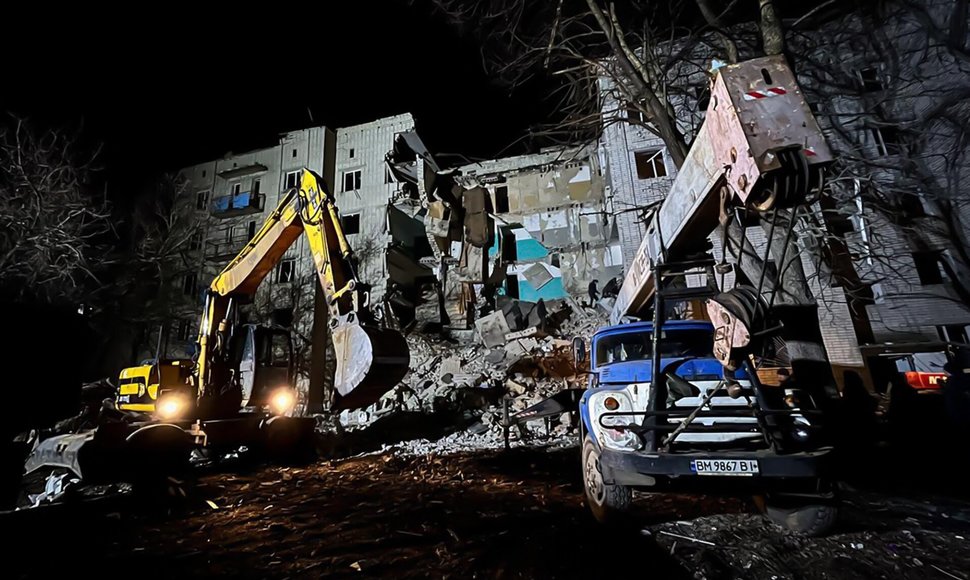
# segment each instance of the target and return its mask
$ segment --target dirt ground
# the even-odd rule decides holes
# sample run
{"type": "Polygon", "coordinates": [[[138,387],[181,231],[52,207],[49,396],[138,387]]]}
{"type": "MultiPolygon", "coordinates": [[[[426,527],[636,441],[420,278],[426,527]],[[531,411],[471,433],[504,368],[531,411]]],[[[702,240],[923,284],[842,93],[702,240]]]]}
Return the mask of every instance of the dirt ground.
{"type": "Polygon", "coordinates": [[[577,450],[523,449],[458,456],[406,458],[385,454],[294,467],[264,467],[245,473],[208,473],[168,501],[147,501],[128,495],[2,514],[4,578],[159,577],[173,578],[227,576],[270,578],[303,577],[567,578],[618,575],[658,578],[871,578],[970,579],[970,502],[907,493],[908,500],[892,494],[847,489],[839,529],[824,539],[803,539],[783,533],[756,514],[750,502],[729,498],[670,495],[639,495],[634,527],[610,531],[594,523],[584,506],[577,450]]]}

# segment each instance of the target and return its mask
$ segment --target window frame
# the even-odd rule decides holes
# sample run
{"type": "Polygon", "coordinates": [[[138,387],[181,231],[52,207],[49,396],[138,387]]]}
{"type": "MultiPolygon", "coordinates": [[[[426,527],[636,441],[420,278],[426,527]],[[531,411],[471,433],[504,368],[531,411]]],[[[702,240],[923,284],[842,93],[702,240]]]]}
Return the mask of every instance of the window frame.
{"type": "Polygon", "coordinates": [[[634,152],[634,163],[638,180],[645,180],[661,178],[668,176],[665,159],[665,148],[658,148],[656,149],[646,149],[634,152]],[[653,175],[645,175],[644,168],[646,167],[641,167],[641,163],[647,163],[652,171],[653,175]],[[657,171],[659,166],[660,172],[657,171]]]}

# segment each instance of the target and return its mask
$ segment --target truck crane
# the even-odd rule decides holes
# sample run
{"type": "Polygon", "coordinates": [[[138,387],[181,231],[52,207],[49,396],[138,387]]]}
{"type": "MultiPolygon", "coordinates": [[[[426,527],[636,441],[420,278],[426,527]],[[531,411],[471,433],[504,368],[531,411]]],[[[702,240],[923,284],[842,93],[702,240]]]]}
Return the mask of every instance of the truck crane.
{"type": "Polygon", "coordinates": [[[343,231],[335,201],[319,176],[304,168],[297,187],[286,191],[261,228],[212,282],[206,293],[197,342],[199,355],[193,360],[157,360],[150,364],[122,369],[115,405],[122,413],[89,432],[52,437],[40,443],[26,463],[28,472],[45,465],[65,466],[85,478],[94,471],[101,474],[120,464],[156,468],[179,461],[193,445],[217,449],[260,446],[281,454],[307,442],[315,424],[312,418],[290,416],[296,401],[289,334],[285,330],[240,323],[240,306],[252,298],[260,284],[301,234],[306,236],[328,309],[328,324],[336,354],[334,408],[359,408],[373,403],[402,380],[409,366],[409,350],[405,338],[396,330],[378,327],[369,312],[369,287],[357,277],[352,250],[343,231]]]}
{"type": "Polygon", "coordinates": [[[812,388],[813,377],[801,377],[796,385],[762,385],[754,364],[761,345],[778,326],[759,288],[741,285],[723,293],[716,283],[716,272],[727,273],[732,265],[714,261],[708,239],[738,209],[757,216],[798,207],[822,190],[824,170],[833,155],[784,58],[771,56],[719,68],[713,81],[706,117],[668,194],[647,223],[645,236],[627,272],[611,313],[611,325],[595,332],[588,352],[582,338],[574,339],[574,355],[580,364],[590,352],[590,387],[579,402],[584,434],[582,457],[585,493],[594,516],[604,522],[620,517],[629,505],[632,489],[702,488],[706,491],[741,490],[754,493],[770,519],[795,532],[821,534],[834,523],[838,504],[827,468],[830,453],[817,389],[812,388]],[[706,314],[699,320],[666,320],[674,302],[706,300],[706,314]],[[689,283],[704,278],[707,284],[689,283]]]}

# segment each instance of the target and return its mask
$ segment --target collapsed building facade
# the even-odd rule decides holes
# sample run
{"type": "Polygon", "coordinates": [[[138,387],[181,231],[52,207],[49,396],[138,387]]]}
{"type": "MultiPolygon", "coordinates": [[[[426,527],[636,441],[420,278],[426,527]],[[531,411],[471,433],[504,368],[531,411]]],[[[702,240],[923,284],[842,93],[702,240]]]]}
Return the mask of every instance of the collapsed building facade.
{"type": "MultiPolygon", "coordinates": [[[[282,135],[279,145],[194,165],[179,171],[189,191],[183,210],[200,216],[198,232],[189,249],[187,264],[169,282],[183,298],[175,319],[163,328],[161,345],[143,344],[142,357],[191,358],[204,294],[210,282],[258,230],[277,205],[284,191],[296,186],[298,171],[305,166],[321,175],[334,194],[349,243],[354,250],[360,276],[369,286],[370,307],[388,324],[410,330],[448,332],[470,340],[481,317],[503,318],[503,332],[539,324],[539,311],[554,311],[557,302],[584,293],[591,279],[602,282],[623,271],[619,237],[606,209],[605,181],[594,149],[568,148],[454,167],[441,165],[416,135],[412,115],[404,114],[337,130],[315,127],[282,135]]],[[[292,328],[301,386],[306,389],[318,287],[311,257],[302,238],[291,247],[242,312],[249,320],[292,328]]]]}
{"type": "MultiPolygon", "coordinates": [[[[345,232],[358,260],[360,277],[370,285],[370,304],[387,323],[409,331],[445,333],[467,341],[512,333],[534,326],[560,302],[583,296],[590,281],[605,282],[624,273],[642,239],[649,211],[665,197],[678,170],[660,140],[606,78],[600,82],[603,130],[595,146],[548,149],[535,154],[471,163],[449,163],[428,150],[414,129],[414,119],[407,113],[335,131],[322,127],[287,133],[275,147],[196,165],[182,171],[196,195],[194,210],[207,215],[192,270],[171,282],[183,289],[187,305],[168,329],[163,355],[186,356],[196,332],[199,292],[243,244],[274,207],[281,191],[293,186],[297,169],[305,166],[321,174],[334,192],[345,232]]],[[[965,251],[970,207],[959,184],[967,162],[961,155],[955,171],[937,167],[946,194],[927,194],[933,183],[915,183],[894,168],[942,157],[946,135],[907,147],[873,116],[890,105],[907,118],[919,118],[930,104],[910,92],[946,90],[962,70],[951,61],[943,74],[929,73],[910,57],[887,63],[849,50],[865,23],[844,17],[819,25],[798,49],[815,54],[860,88],[854,95],[828,92],[808,66],[799,79],[833,148],[841,158],[865,161],[865,171],[837,184],[835,196],[814,204],[820,222],[800,231],[801,260],[819,309],[820,327],[838,377],[847,370],[862,373],[897,352],[940,352],[948,342],[966,342],[970,312],[959,291],[967,286],[957,241],[965,251]],[[892,79],[924,70],[920,83],[890,95],[892,79]],[[897,221],[871,205],[880,195],[898,201],[897,221]],[[930,223],[945,217],[953,223],[956,236],[944,237],[930,223]],[[833,246],[841,253],[841,262],[830,260],[833,246]]],[[[250,311],[254,319],[291,326],[304,346],[312,335],[315,289],[312,260],[299,241],[260,289],[250,311]]],[[[684,132],[690,136],[702,120],[711,54],[700,54],[692,67],[675,108],[684,132]]],[[[892,24],[899,54],[914,55],[918,25],[901,18],[892,24]]],[[[767,240],[759,228],[748,228],[748,240],[761,253],[767,240]]],[[[723,258],[722,240],[716,234],[710,240],[716,258],[723,258]]],[[[726,288],[734,283],[733,271],[719,281],[726,288]]]]}
{"type": "Polygon", "coordinates": [[[392,291],[384,299],[400,321],[421,323],[419,313],[434,316],[434,309],[420,308],[420,301],[437,305],[437,323],[454,331],[470,330],[480,316],[497,309],[505,311],[516,302],[535,304],[560,300],[584,293],[591,280],[612,277],[623,269],[618,236],[605,209],[604,179],[593,149],[567,148],[443,169],[414,132],[401,135],[388,157],[389,168],[403,186],[388,207],[388,226],[393,242],[387,257],[400,265],[390,272],[392,291]],[[421,286],[429,281],[433,286],[433,294],[421,286]]]}

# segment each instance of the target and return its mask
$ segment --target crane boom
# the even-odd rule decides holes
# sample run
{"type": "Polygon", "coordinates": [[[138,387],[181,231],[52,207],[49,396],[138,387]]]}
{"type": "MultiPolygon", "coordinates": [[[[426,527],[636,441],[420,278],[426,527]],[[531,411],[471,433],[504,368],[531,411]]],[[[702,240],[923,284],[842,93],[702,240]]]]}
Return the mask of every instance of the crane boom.
{"type": "Polygon", "coordinates": [[[654,264],[670,255],[681,256],[704,241],[718,227],[721,207],[731,204],[746,205],[763,212],[778,204],[789,204],[796,201],[789,196],[803,195],[814,174],[833,159],[819,126],[804,98],[783,56],[769,56],[722,67],[717,70],[705,119],[667,196],[648,222],[646,233],[628,270],[611,314],[611,324],[617,324],[625,316],[637,314],[649,305],[656,287],[654,264]]]}

